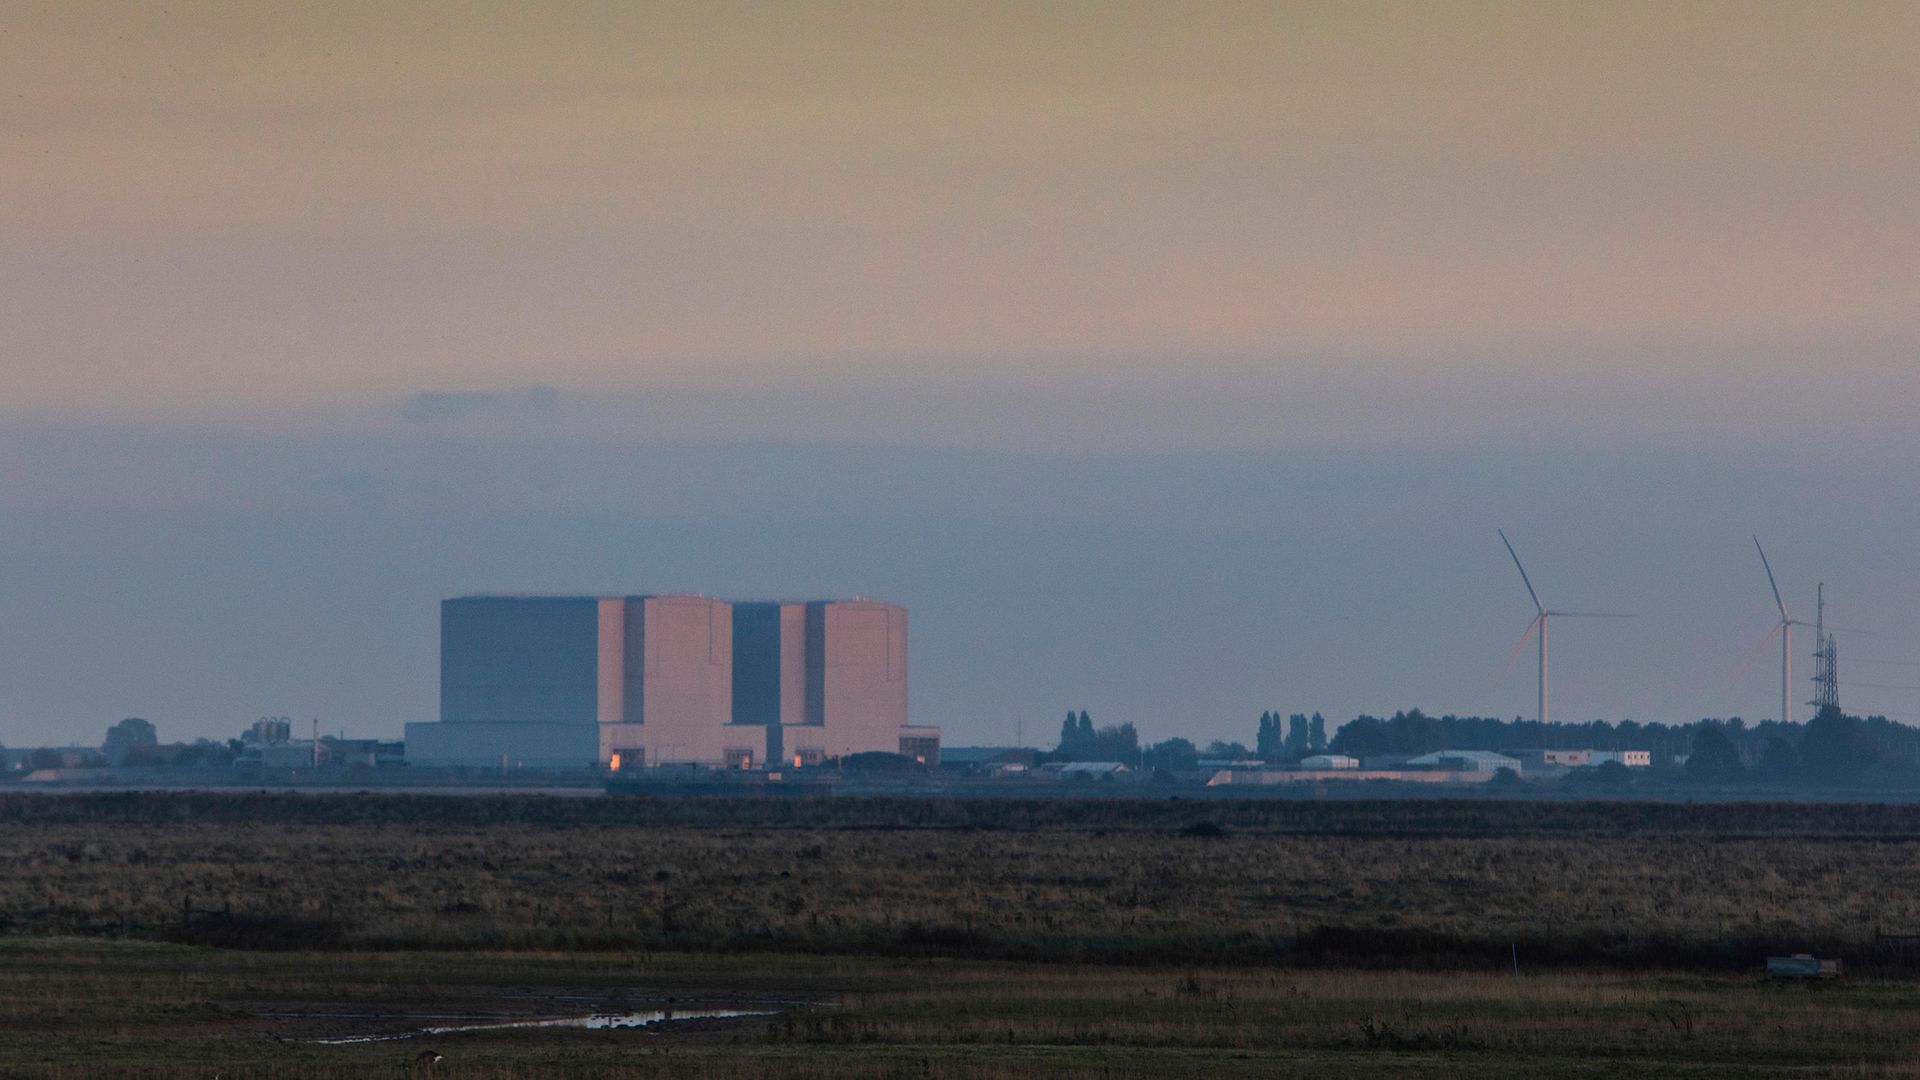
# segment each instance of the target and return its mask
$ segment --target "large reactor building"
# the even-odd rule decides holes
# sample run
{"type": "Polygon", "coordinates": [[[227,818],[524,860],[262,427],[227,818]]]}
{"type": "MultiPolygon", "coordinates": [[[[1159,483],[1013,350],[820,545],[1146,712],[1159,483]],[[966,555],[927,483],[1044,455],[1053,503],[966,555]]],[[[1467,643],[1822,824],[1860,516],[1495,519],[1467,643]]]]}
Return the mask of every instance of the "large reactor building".
{"type": "Polygon", "coordinates": [[[939,729],[907,724],[907,612],[899,606],[870,600],[732,603],[698,595],[608,597],[464,597],[443,601],[441,617],[441,719],[406,725],[407,761],[430,766],[613,767],[622,770],[656,764],[693,763],[743,768],[804,764],[864,751],[896,752],[931,762],[937,758],[939,729]]]}

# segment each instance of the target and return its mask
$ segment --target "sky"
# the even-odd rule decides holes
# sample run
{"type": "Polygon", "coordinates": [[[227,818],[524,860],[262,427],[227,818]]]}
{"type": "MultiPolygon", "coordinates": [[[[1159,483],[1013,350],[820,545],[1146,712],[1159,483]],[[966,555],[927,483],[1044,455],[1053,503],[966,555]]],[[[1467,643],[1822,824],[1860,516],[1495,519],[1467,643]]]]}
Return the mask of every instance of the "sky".
{"type": "Polygon", "coordinates": [[[1532,713],[1528,663],[1500,670],[1532,610],[1493,529],[1505,526],[1551,604],[1635,610],[1632,623],[1555,626],[1555,717],[1660,720],[1777,714],[1777,668],[1747,660],[1776,618],[1749,536],[1761,533],[1798,618],[1824,579],[1835,620],[1873,633],[1842,640],[1843,703],[1920,723],[1920,576],[1913,536],[1920,435],[1920,10],[1909,4],[323,4],[21,2],[0,13],[0,743],[92,742],[119,716],[145,715],[168,737],[224,737],[269,713],[376,736],[437,713],[437,599],[489,590],[886,596],[913,611],[913,719],[946,726],[948,743],[1050,738],[1069,707],[1158,737],[1249,738],[1259,711],[1532,713]]]}

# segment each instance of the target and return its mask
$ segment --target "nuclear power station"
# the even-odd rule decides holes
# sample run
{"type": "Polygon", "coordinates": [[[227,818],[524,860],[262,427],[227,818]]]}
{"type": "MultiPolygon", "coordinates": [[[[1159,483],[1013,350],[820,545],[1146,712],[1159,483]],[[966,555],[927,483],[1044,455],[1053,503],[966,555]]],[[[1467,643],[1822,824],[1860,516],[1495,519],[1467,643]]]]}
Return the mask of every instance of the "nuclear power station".
{"type": "Polygon", "coordinates": [[[605,767],[622,771],[664,764],[694,764],[740,768],[814,764],[867,750],[898,753],[928,761],[937,759],[939,730],[907,723],[907,610],[897,605],[869,600],[734,603],[698,595],[657,596],[473,596],[445,600],[441,611],[441,714],[439,722],[406,725],[408,762],[430,766],[605,767]]]}

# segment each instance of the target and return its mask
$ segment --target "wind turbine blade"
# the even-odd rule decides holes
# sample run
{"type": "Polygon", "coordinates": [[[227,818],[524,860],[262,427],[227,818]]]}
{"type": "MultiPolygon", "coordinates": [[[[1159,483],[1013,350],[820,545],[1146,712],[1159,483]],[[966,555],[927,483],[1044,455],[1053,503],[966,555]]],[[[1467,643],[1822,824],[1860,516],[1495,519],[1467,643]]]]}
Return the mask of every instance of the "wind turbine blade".
{"type": "Polygon", "coordinates": [[[1787,612],[1776,582],[1763,548],[1755,534],[1754,541],[1761,558],[1783,622],[1791,622],[1790,617],[1787,612]]]}
{"type": "Polygon", "coordinates": [[[1783,621],[1776,624],[1769,634],[1743,661],[1738,669],[1729,680],[1727,686],[1732,689],[1766,650],[1772,645],[1789,623],[1783,621]]]}
{"type": "Polygon", "coordinates": [[[1545,617],[1545,615],[1538,615],[1530,622],[1510,650],[1505,662],[1502,666],[1492,685],[1496,687],[1502,683],[1520,653],[1528,638],[1545,617]]]}
{"type": "Polygon", "coordinates": [[[1617,613],[1570,611],[1562,611],[1555,610],[1546,613],[1555,617],[1581,617],[1604,618],[1632,618],[1637,617],[1635,613],[1617,613]]]}
{"type": "Polygon", "coordinates": [[[1878,636],[1877,632],[1867,631],[1856,628],[1850,628],[1826,624],[1822,628],[1819,624],[1796,620],[1789,620],[1791,625],[1803,627],[1823,629],[1827,632],[1840,632],[1863,636],[1878,636]]]}
{"type": "Polygon", "coordinates": [[[1502,530],[1496,529],[1515,564],[1520,574],[1539,615],[1543,616],[1547,613],[1513,547],[1502,530]]]}

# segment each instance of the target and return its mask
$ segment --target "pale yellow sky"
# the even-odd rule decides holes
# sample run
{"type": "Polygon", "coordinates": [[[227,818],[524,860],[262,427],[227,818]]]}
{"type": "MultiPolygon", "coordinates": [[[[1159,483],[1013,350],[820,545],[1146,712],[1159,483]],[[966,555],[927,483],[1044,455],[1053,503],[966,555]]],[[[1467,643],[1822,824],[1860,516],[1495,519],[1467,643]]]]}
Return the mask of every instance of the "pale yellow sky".
{"type": "Polygon", "coordinates": [[[538,383],[591,392],[769,373],[785,380],[915,374],[1177,377],[1267,370],[1277,393],[1327,367],[1472,376],[1622,368],[1654,381],[1694,342],[1725,375],[1762,374],[1800,361],[1781,348],[1738,359],[1747,342],[1807,342],[1837,377],[1883,378],[1920,338],[1920,4],[684,5],[51,3],[0,8],[0,409],[145,415],[388,400],[421,389],[495,389],[538,383]],[[1677,342],[1650,358],[1617,342],[1677,342]]]}

